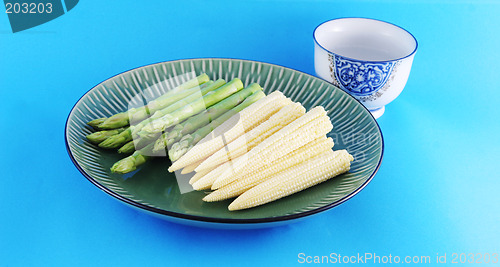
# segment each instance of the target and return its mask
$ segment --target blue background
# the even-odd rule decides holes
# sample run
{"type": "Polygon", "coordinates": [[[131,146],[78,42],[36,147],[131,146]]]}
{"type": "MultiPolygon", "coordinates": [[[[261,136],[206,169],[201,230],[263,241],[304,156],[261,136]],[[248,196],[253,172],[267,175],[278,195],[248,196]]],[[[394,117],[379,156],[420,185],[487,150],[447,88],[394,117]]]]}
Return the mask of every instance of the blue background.
{"type": "Polygon", "coordinates": [[[437,252],[451,261],[451,253],[500,253],[499,110],[500,4],[493,1],[319,1],[131,1],[123,0],[118,4],[114,1],[82,1],[68,13],[43,25],[15,34],[11,32],[6,13],[0,16],[0,138],[2,146],[0,166],[0,266],[43,265],[140,265],[165,266],[169,263],[192,265],[298,265],[298,254],[313,255],[372,253],[379,255],[430,256],[433,263],[437,252]],[[203,229],[174,224],[147,215],[123,205],[89,183],[72,164],[66,152],[63,135],[66,118],[76,101],[94,85],[122,71],[159,61],[201,57],[230,57],[257,60],[279,64],[314,75],[312,32],[316,25],[329,19],[350,16],[376,18],[400,25],[414,34],[420,43],[406,88],[378,121],[385,137],[385,155],[381,168],[372,182],[354,198],[333,209],[289,225],[269,229],[234,231],[203,229]]]}

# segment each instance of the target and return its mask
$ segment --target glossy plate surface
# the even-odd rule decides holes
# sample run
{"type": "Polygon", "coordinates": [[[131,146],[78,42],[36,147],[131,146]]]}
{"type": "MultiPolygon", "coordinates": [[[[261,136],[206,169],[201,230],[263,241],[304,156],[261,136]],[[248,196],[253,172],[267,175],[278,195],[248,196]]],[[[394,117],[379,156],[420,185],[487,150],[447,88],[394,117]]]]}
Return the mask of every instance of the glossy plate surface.
{"type": "Polygon", "coordinates": [[[316,77],[284,67],[266,63],[245,60],[204,58],[182,60],[159,63],[138,68],[117,75],[97,85],[84,95],[76,104],[69,115],[65,131],[66,143],[69,154],[75,165],[88,180],[107,193],[119,200],[142,210],[176,222],[200,225],[218,224],[225,226],[236,225],[279,224],[320,212],[333,207],[345,201],[357,193],[373,178],[381,163],[383,152],[383,140],[381,132],[376,122],[367,110],[359,102],[343,91],[316,77]],[[145,164],[137,171],[125,176],[111,173],[110,167],[124,156],[112,151],[102,150],[91,144],[84,137],[93,131],[85,123],[93,119],[110,115],[127,110],[131,98],[141,95],[146,98],[155,98],[182,81],[201,73],[206,73],[214,80],[222,77],[228,81],[236,77],[240,78],[246,85],[256,82],[262,86],[267,94],[277,89],[295,101],[302,103],[308,111],[311,107],[321,105],[326,109],[334,127],[329,136],[333,138],[335,145],[334,149],[347,149],[354,157],[350,172],[296,194],[262,206],[242,211],[230,212],[227,208],[231,200],[205,204],[201,199],[207,193],[194,191],[186,193],[181,193],[178,182],[174,174],[168,173],[169,161],[163,158],[158,158],[145,164]]]}

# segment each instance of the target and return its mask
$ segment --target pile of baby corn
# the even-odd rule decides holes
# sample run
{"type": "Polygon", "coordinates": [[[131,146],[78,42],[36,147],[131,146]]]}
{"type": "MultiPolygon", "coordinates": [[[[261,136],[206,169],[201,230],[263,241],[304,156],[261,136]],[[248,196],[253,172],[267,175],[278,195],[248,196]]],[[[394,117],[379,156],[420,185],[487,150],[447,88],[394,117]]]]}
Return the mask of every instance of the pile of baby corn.
{"type": "Polygon", "coordinates": [[[182,169],[183,173],[196,171],[189,182],[195,190],[214,190],[202,199],[208,202],[219,201],[236,197],[228,207],[230,211],[245,209],[261,205],[295,193],[325,181],[333,177],[348,171],[353,157],[345,150],[333,151],[334,141],[326,136],[333,127],[323,107],[317,106],[306,113],[306,109],[299,103],[294,102],[279,92],[273,92],[244,109],[216,128],[207,136],[194,146],[184,155],[172,164],[168,171],[172,172],[182,169]]]}

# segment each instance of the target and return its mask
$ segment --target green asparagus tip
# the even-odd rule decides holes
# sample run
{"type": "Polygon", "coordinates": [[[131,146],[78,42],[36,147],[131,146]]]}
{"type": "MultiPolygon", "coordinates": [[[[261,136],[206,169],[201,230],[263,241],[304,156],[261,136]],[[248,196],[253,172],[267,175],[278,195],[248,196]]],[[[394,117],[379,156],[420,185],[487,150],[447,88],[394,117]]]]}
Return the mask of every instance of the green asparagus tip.
{"type": "Polygon", "coordinates": [[[148,132],[142,131],[138,133],[136,137],[134,137],[135,139],[142,140],[146,140],[150,141],[155,139],[158,138],[161,133],[152,132],[154,133],[152,133],[148,132]]]}
{"type": "Polygon", "coordinates": [[[95,129],[100,129],[99,126],[102,123],[108,118],[104,117],[102,118],[95,119],[87,123],[87,124],[95,129]]]}
{"type": "Polygon", "coordinates": [[[160,138],[155,141],[153,148],[153,153],[156,153],[161,152],[165,150],[165,143],[164,136],[161,136],[160,138]]]}
{"type": "Polygon", "coordinates": [[[163,118],[159,118],[161,119],[154,120],[142,128],[141,132],[145,133],[146,134],[153,134],[160,133],[165,130],[166,127],[165,127],[164,118],[169,118],[166,116],[163,118]]]}
{"type": "Polygon", "coordinates": [[[125,130],[124,128],[120,128],[118,129],[111,130],[107,130],[96,132],[95,132],[86,136],[86,137],[91,143],[98,144],[111,137],[120,133],[125,130]]]}
{"type": "Polygon", "coordinates": [[[125,139],[118,135],[114,135],[116,136],[112,136],[101,142],[98,146],[102,148],[111,149],[117,148],[123,145],[125,139]]]}
{"type": "Polygon", "coordinates": [[[104,129],[113,129],[126,126],[129,124],[129,117],[127,112],[122,112],[124,113],[119,113],[108,118],[105,121],[98,125],[99,128],[104,129]]]}
{"type": "Polygon", "coordinates": [[[170,132],[169,132],[166,138],[169,139],[173,139],[179,136],[180,135],[180,131],[174,129],[170,132]]]}
{"type": "Polygon", "coordinates": [[[90,134],[85,137],[90,141],[90,142],[94,144],[98,144],[106,139],[105,136],[103,140],[103,134],[100,132],[97,132],[90,134]]]}
{"type": "Polygon", "coordinates": [[[130,154],[134,152],[135,150],[135,148],[134,141],[131,141],[121,147],[118,151],[118,153],[125,154],[130,154]]]}
{"type": "Polygon", "coordinates": [[[160,137],[160,136],[161,133],[156,134],[144,135],[139,135],[139,136],[134,138],[134,143],[137,149],[139,149],[144,147],[152,143],[159,137],[160,137]]]}
{"type": "Polygon", "coordinates": [[[175,137],[177,138],[171,138],[167,139],[166,143],[166,147],[169,147],[181,138],[179,137],[175,137]]]}
{"type": "Polygon", "coordinates": [[[172,160],[170,161],[175,161],[185,154],[189,148],[190,144],[189,140],[182,140],[186,138],[183,137],[183,139],[177,143],[175,143],[169,151],[169,158],[172,160]]]}
{"type": "Polygon", "coordinates": [[[133,171],[136,170],[135,159],[133,156],[129,156],[129,157],[123,159],[117,162],[111,167],[111,171],[114,173],[125,174],[133,171]]]}

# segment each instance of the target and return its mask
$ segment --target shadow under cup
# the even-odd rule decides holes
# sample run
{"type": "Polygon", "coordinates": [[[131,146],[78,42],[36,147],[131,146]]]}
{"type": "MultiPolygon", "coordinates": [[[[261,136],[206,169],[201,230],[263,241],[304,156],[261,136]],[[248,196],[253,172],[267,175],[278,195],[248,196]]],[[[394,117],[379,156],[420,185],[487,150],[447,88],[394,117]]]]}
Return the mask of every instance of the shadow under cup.
{"type": "Polygon", "coordinates": [[[328,21],[321,24],[314,30],[315,50],[315,71],[317,76],[337,86],[352,95],[371,111],[372,115],[376,118],[380,117],[384,112],[384,106],[394,100],[402,91],[405,86],[412,66],[413,58],[418,46],[417,41],[413,35],[399,26],[378,20],[362,18],[342,18],[328,21]]]}

